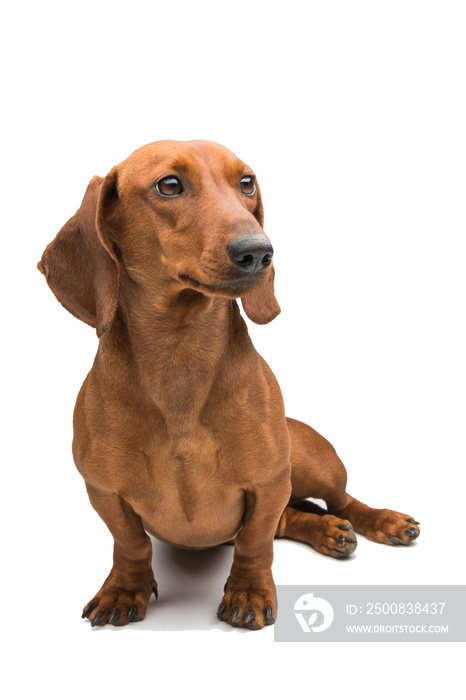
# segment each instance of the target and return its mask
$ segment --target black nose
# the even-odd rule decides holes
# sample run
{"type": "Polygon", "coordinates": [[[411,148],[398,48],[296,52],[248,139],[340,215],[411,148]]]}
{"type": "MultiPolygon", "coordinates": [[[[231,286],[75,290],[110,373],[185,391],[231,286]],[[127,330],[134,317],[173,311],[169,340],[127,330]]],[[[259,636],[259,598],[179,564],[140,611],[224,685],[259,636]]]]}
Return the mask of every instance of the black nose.
{"type": "Polygon", "coordinates": [[[264,235],[246,235],[235,239],[227,245],[227,252],[233,264],[248,274],[260,272],[264,270],[270,265],[274,252],[270,242],[264,235]]]}

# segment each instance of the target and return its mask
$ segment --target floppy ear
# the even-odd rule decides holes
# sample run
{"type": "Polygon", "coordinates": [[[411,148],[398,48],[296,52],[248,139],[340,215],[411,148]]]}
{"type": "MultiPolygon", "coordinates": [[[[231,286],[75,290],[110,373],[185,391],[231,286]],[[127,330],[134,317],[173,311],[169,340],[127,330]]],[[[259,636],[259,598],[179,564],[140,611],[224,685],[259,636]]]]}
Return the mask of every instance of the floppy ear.
{"type": "Polygon", "coordinates": [[[120,267],[106,231],[106,217],[111,206],[115,204],[117,198],[116,185],[116,172],[114,168],[105,179],[95,177],[90,181],[79,210],[61,229],[54,240],[47,246],[38,265],[38,269],[45,275],[47,282],[60,303],[76,317],[95,328],[100,338],[110,326],[116,310],[119,289],[120,267]]]}
{"type": "MultiPolygon", "coordinates": [[[[242,298],[242,302],[243,308],[249,319],[258,324],[266,324],[273,320],[281,311],[280,307],[275,297],[274,290],[274,282],[275,270],[271,263],[263,281],[256,287],[249,289],[242,298]]],[[[260,189],[256,182],[257,194],[257,206],[253,213],[262,228],[264,224],[264,212],[260,189]]]]}

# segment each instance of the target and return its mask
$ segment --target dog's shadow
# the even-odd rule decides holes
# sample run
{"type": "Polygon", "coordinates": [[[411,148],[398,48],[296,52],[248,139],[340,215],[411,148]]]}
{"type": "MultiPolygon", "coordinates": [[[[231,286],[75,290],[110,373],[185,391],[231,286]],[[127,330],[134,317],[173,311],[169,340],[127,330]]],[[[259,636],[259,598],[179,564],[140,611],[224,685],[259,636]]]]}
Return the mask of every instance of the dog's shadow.
{"type": "Polygon", "coordinates": [[[233,629],[218,620],[216,616],[217,609],[222,599],[224,586],[229,574],[233,557],[233,546],[224,545],[204,550],[184,550],[161,542],[151,538],[153,549],[152,565],[158,585],[158,600],[152,596],[147,610],[146,619],[134,625],[134,629],[159,631],[176,630],[208,630],[216,628],[228,631],[233,629]]]}

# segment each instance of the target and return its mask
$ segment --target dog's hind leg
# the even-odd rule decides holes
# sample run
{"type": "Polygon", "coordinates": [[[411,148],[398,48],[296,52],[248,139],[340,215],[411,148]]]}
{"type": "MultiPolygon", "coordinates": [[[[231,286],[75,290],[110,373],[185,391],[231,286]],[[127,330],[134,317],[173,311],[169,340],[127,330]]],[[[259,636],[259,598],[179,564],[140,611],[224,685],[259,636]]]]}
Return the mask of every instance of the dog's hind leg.
{"type": "MultiPolygon", "coordinates": [[[[350,523],[355,532],[362,534],[369,540],[391,545],[409,544],[420,535],[419,524],[412,516],[388,509],[373,509],[349,495],[346,490],[347,476],[346,469],[330,443],[309,426],[292,419],[286,419],[291,439],[292,493],[289,505],[282,516],[276,536],[306,541],[321,552],[323,547],[328,549],[331,542],[326,540],[327,534],[326,526],[334,525],[335,530],[330,527],[330,540],[334,540],[339,525],[327,519],[333,516],[350,523]],[[327,503],[328,514],[303,513],[300,502],[308,498],[323,499],[327,503]],[[325,524],[316,519],[320,517],[325,524]]],[[[343,548],[330,546],[330,550],[346,548],[345,543],[343,548]]],[[[337,537],[339,542],[345,542],[342,538],[337,537]]]]}
{"type": "Polygon", "coordinates": [[[310,545],[320,553],[340,559],[349,557],[357,547],[357,539],[350,522],[330,514],[309,501],[302,501],[291,506],[286,507],[281,517],[276,534],[276,538],[287,538],[303,542],[310,545]],[[319,512],[314,511],[314,506],[319,512]]]}

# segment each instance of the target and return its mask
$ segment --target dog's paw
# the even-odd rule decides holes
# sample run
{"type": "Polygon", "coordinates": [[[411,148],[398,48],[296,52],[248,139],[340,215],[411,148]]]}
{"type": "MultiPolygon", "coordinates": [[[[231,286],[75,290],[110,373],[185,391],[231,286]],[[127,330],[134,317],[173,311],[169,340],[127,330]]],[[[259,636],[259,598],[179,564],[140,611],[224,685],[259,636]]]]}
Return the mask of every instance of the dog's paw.
{"type": "Polygon", "coordinates": [[[274,624],[276,617],[276,598],[274,585],[262,589],[249,587],[239,588],[233,587],[230,576],[225,586],[225,592],[216,616],[221,620],[236,628],[246,628],[252,630],[259,630],[265,626],[274,624]]]}
{"type": "Polygon", "coordinates": [[[367,539],[377,542],[395,546],[398,545],[410,545],[420,534],[419,522],[409,515],[400,513],[389,509],[382,509],[378,511],[373,526],[364,533],[367,539]]]}
{"type": "Polygon", "coordinates": [[[99,592],[83,609],[82,618],[89,618],[92,627],[103,626],[107,623],[116,626],[122,626],[132,622],[144,620],[149,599],[152,593],[158,598],[157,585],[154,580],[151,584],[147,584],[136,590],[128,590],[115,586],[105,584],[99,592]]]}
{"type": "Polygon", "coordinates": [[[356,535],[350,522],[328,514],[320,517],[318,521],[319,525],[319,529],[313,532],[312,545],[318,552],[338,559],[348,558],[357,548],[357,540],[356,535]]]}

